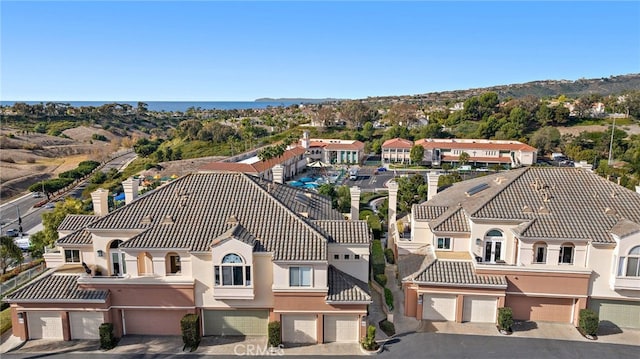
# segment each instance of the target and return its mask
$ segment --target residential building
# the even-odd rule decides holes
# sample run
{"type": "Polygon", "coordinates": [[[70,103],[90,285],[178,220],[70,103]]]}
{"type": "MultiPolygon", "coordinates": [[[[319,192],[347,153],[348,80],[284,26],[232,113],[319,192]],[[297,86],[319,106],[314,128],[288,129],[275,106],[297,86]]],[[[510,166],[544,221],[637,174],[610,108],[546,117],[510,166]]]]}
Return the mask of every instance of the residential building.
{"type": "Polygon", "coordinates": [[[408,163],[410,159],[408,154],[414,145],[420,145],[424,148],[423,165],[439,166],[446,163],[456,166],[459,162],[460,155],[464,152],[469,155],[469,164],[477,166],[503,165],[513,168],[535,164],[537,160],[537,149],[518,141],[508,140],[462,139],[421,139],[414,142],[403,139],[397,138],[386,141],[382,147],[382,163],[408,163]]]}
{"type": "Polygon", "coordinates": [[[206,336],[266,335],[268,321],[281,321],[283,341],[293,343],[356,342],[365,335],[367,307],[371,302],[368,285],[369,249],[371,234],[365,221],[349,220],[331,207],[331,201],[326,197],[243,173],[214,171],[189,174],[138,198],[135,182],[126,181],[124,187],[132,192],[132,197],[126,205],[110,213],[106,206],[108,191],[100,190],[93,193],[95,216],[71,215],[62,222],[56,251],[44,254],[49,270],[40,278],[5,297],[11,306],[13,333],[23,339],[97,339],[99,325],[104,322],[113,323],[115,335],[180,335],[180,319],[187,313],[198,313],[201,333],[206,336]]]}
{"type": "Polygon", "coordinates": [[[306,155],[310,161],[320,161],[332,164],[361,164],[365,157],[364,142],[353,140],[329,139],[309,138],[309,132],[305,131],[299,145],[306,150],[306,155]]]}
{"type": "Polygon", "coordinates": [[[640,328],[640,193],[629,190],[582,168],[526,167],[457,183],[421,204],[411,207],[411,238],[394,241],[399,257],[399,269],[405,294],[405,315],[420,319],[465,322],[495,322],[497,307],[512,307],[515,320],[563,322],[577,324],[580,309],[589,308],[597,312],[600,319],[622,328],[640,328]]]}

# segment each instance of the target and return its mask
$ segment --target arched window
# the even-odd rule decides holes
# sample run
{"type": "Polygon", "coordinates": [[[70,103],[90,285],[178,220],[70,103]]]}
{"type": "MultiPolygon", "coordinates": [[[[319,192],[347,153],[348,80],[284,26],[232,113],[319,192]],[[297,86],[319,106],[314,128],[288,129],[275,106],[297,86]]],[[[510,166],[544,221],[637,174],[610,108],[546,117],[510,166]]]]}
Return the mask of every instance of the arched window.
{"type": "Polygon", "coordinates": [[[623,272],[624,276],[631,277],[640,277],[640,246],[636,246],[631,249],[626,257],[620,257],[620,266],[618,275],[621,276],[623,272]]]}
{"type": "Polygon", "coordinates": [[[542,264],[546,263],[547,248],[547,244],[544,242],[538,242],[534,244],[534,263],[542,264]]]}
{"type": "Polygon", "coordinates": [[[485,236],[484,243],[484,262],[494,263],[500,261],[504,259],[503,247],[504,243],[504,237],[502,232],[498,230],[494,229],[487,232],[485,236]]]}
{"type": "Polygon", "coordinates": [[[491,231],[487,232],[486,236],[491,237],[502,237],[503,235],[503,233],[501,231],[497,230],[493,229],[495,230],[489,230],[491,231]]]}
{"type": "Polygon", "coordinates": [[[574,255],[574,251],[575,247],[572,243],[565,243],[561,245],[559,254],[559,258],[558,262],[561,264],[573,264],[574,255]]]}
{"type": "Polygon", "coordinates": [[[180,257],[177,253],[173,252],[171,252],[166,255],[166,266],[167,274],[177,274],[181,272],[181,266],[180,257]]]}
{"type": "Polygon", "coordinates": [[[221,264],[215,266],[214,280],[215,286],[251,286],[251,266],[247,265],[241,256],[231,253],[224,256],[221,264]]]}

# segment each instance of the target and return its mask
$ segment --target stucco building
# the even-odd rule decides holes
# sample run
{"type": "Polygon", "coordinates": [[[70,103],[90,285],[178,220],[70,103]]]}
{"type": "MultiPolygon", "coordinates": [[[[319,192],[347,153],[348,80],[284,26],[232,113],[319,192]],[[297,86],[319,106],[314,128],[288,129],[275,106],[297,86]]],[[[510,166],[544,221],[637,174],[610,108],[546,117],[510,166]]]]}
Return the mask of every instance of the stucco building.
{"type": "Polygon", "coordinates": [[[137,199],[137,183],[131,180],[124,181],[126,205],[109,213],[107,206],[107,192],[100,190],[93,193],[95,215],[71,215],[59,227],[61,237],[57,242],[57,251],[45,254],[48,272],[37,280],[9,295],[6,299],[11,304],[13,333],[23,339],[47,338],[65,340],[98,338],[98,326],[104,322],[114,323],[115,335],[180,335],[180,320],[186,313],[198,313],[202,335],[266,335],[268,321],[281,321],[283,342],[318,343],[337,341],[357,342],[365,333],[367,306],[371,301],[368,286],[368,265],[371,234],[366,222],[345,220],[342,214],[332,209],[330,200],[316,194],[245,174],[230,172],[203,172],[186,175],[137,199]]]}
{"type": "Polygon", "coordinates": [[[411,236],[395,242],[399,256],[399,268],[405,294],[405,314],[420,319],[495,323],[497,307],[512,307],[515,320],[567,322],[577,324],[579,309],[590,308],[599,313],[600,320],[609,322],[621,328],[640,328],[640,194],[620,186],[584,169],[572,168],[527,167],[477,178],[455,184],[421,204],[413,206],[411,216],[411,236]]]}

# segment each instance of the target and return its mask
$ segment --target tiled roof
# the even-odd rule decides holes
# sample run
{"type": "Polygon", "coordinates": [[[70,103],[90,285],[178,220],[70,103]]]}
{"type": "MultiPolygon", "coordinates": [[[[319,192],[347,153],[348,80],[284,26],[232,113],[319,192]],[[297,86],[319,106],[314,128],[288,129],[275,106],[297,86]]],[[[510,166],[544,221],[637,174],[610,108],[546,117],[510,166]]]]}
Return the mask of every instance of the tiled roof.
{"type": "Polygon", "coordinates": [[[18,302],[22,300],[56,301],[75,302],[105,302],[109,291],[104,290],[78,289],[77,282],[80,275],[69,275],[51,274],[30,283],[26,286],[8,295],[5,299],[9,302],[18,302]]]}
{"type": "Polygon", "coordinates": [[[80,229],[63,237],[55,242],[59,245],[85,245],[92,244],[92,238],[91,233],[84,229],[80,229]]]}
{"type": "MultiPolygon", "coordinates": [[[[154,191],[92,223],[89,229],[136,229],[145,231],[123,243],[121,248],[182,248],[198,252],[209,251],[213,239],[218,237],[229,229],[228,218],[232,217],[259,241],[264,251],[273,252],[275,261],[300,260],[321,261],[327,259],[326,250],[328,238],[306,218],[299,214],[299,209],[292,204],[301,193],[307,199],[306,191],[271,183],[271,191],[267,182],[255,177],[239,173],[201,173],[186,175],[154,191]],[[169,216],[172,221],[164,221],[169,216]]],[[[327,210],[328,199],[312,193],[310,204],[305,207],[318,220],[337,220],[335,213],[327,210]]]]}
{"type": "Polygon", "coordinates": [[[426,149],[435,149],[433,148],[448,149],[473,150],[473,149],[484,150],[490,150],[507,151],[516,150],[533,152],[537,150],[535,148],[517,141],[495,141],[473,140],[466,140],[450,139],[446,140],[438,139],[422,139],[415,141],[415,144],[423,146],[426,149]]]}
{"type": "Polygon", "coordinates": [[[361,302],[370,303],[371,299],[368,284],[353,277],[337,269],[333,265],[328,265],[328,286],[329,288],[326,300],[328,302],[361,302]]]}
{"type": "Polygon", "coordinates": [[[301,147],[295,147],[287,150],[280,156],[264,161],[259,161],[251,164],[235,162],[212,162],[200,167],[200,171],[228,171],[258,174],[273,168],[277,164],[285,163],[288,160],[305,153],[305,149],[301,147]]]}
{"type": "Polygon", "coordinates": [[[386,141],[382,144],[382,148],[411,148],[413,145],[413,141],[401,138],[394,138],[386,141]]]}
{"type": "Polygon", "coordinates": [[[429,266],[415,277],[413,281],[430,284],[451,285],[497,286],[503,286],[506,288],[507,283],[505,276],[495,275],[477,275],[474,270],[473,265],[470,261],[455,261],[437,260],[429,266]]]}
{"type": "Polygon", "coordinates": [[[69,214],[63,220],[60,224],[57,229],[59,231],[74,231],[86,227],[89,223],[101,217],[94,215],[69,214]]]}
{"type": "Polygon", "coordinates": [[[326,150],[363,150],[364,148],[364,143],[359,141],[355,141],[352,143],[331,143],[327,144],[324,148],[326,150]]]}
{"type": "MultiPolygon", "coordinates": [[[[511,159],[508,157],[500,156],[502,157],[491,157],[469,156],[469,161],[472,162],[479,162],[502,163],[511,163],[511,159]]],[[[458,161],[460,156],[443,155],[441,160],[444,161],[458,161]]]]}
{"type": "Polygon", "coordinates": [[[369,244],[371,240],[371,237],[368,225],[366,221],[315,221],[311,222],[321,228],[324,232],[328,234],[330,241],[341,244],[369,244]]]}
{"type": "Polygon", "coordinates": [[[424,246],[411,253],[399,256],[397,265],[399,274],[401,280],[410,279],[421,272],[435,260],[430,246],[424,246]]]}
{"type": "Polygon", "coordinates": [[[611,228],[611,233],[621,238],[631,235],[635,233],[640,232],[640,223],[635,223],[625,219],[621,219],[611,228]]]}
{"type": "MultiPolygon", "coordinates": [[[[421,218],[432,218],[426,214],[435,212],[437,206],[450,207],[460,205],[464,210],[459,213],[465,217],[455,217],[449,230],[455,230],[461,219],[468,224],[469,218],[504,220],[522,222],[514,230],[519,237],[539,240],[564,240],[579,239],[604,243],[613,243],[610,233],[629,233],[633,226],[621,220],[626,220],[640,226],[640,194],[620,186],[603,178],[592,172],[578,168],[556,167],[528,167],[489,175],[457,183],[434,196],[431,200],[414,207],[414,213],[418,213],[421,218]],[[469,195],[470,189],[483,184],[487,186],[476,193],[469,195]]],[[[431,229],[444,223],[450,212],[444,212],[438,218],[430,220],[431,229]]]]}
{"type": "Polygon", "coordinates": [[[459,207],[450,213],[446,216],[439,218],[439,222],[434,223],[433,228],[433,232],[470,232],[469,222],[466,216],[462,207],[459,207]]]}
{"type": "Polygon", "coordinates": [[[238,224],[232,224],[231,228],[217,238],[213,240],[212,246],[216,246],[232,238],[249,245],[253,247],[257,241],[255,237],[250,233],[242,226],[238,224]]]}
{"type": "Polygon", "coordinates": [[[412,214],[416,220],[432,220],[437,218],[442,215],[446,211],[448,207],[444,206],[433,206],[429,205],[429,202],[425,202],[424,204],[420,205],[416,204],[412,206],[412,214]]]}

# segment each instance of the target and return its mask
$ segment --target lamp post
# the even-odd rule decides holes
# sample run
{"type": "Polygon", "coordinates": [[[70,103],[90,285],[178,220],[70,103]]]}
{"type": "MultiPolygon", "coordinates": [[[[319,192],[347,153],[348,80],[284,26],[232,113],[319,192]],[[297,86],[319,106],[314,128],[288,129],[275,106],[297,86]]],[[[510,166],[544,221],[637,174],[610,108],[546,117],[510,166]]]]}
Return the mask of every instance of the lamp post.
{"type": "Polygon", "coordinates": [[[7,204],[15,207],[17,212],[17,219],[19,227],[18,229],[19,231],[20,237],[21,239],[23,234],[22,231],[22,221],[19,206],[15,204],[11,203],[7,203],[7,204]]]}

